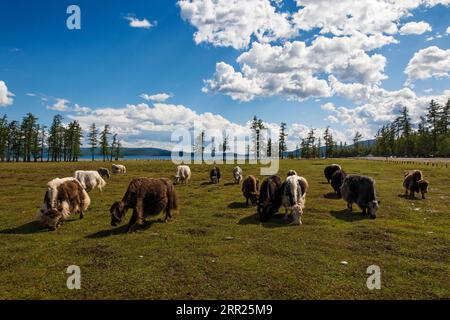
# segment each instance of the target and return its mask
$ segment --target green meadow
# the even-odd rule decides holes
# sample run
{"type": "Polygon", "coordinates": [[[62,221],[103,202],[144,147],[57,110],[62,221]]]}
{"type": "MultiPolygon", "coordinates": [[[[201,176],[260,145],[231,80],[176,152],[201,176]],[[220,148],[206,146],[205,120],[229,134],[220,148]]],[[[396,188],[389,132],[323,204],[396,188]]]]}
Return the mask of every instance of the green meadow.
{"type": "MultiPolygon", "coordinates": [[[[363,160],[282,160],[279,175],[284,178],[290,168],[308,179],[310,185],[302,226],[293,226],[283,220],[284,208],[270,222],[258,223],[255,207],[247,207],[239,186],[233,183],[231,171],[234,165],[219,165],[223,175],[219,185],[208,184],[210,165],[191,165],[193,175],[190,185],[176,185],[180,209],[171,222],[163,223],[163,215],[148,218],[146,226],[134,233],[126,233],[126,226],[131,214],[131,209],[121,227],[110,226],[109,208],[114,201],[120,200],[133,177],[172,177],[176,166],[169,161],[125,161],[128,171],[126,175],[112,175],[103,191],[94,190],[90,193],[92,204],[82,221],[75,216],[54,232],[39,229],[35,216],[42,203],[47,182],[56,177],[72,176],[76,169],[95,169],[101,166],[110,167],[110,163],[95,162],[63,163],[0,163],[0,299],[450,299],[450,169],[423,165],[416,166],[363,160]],[[353,213],[346,212],[344,201],[334,196],[323,175],[325,164],[339,162],[347,173],[359,173],[371,176],[376,180],[378,198],[381,202],[377,220],[366,218],[356,206],[353,213]],[[403,170],[420,168],[431,185],[426,199],[406,199],[402,188],[403,170]],[[66,288],[67,268],[70,264],[81,267],[81,290],[70,290],[66,288]],[[381,269],[381,290],[369,290],[366,285],[367,267],[377,264],[381,269]]],[[[252,174],[262,179],[258,165],[241,165],[245,175],[252,174]]]]}

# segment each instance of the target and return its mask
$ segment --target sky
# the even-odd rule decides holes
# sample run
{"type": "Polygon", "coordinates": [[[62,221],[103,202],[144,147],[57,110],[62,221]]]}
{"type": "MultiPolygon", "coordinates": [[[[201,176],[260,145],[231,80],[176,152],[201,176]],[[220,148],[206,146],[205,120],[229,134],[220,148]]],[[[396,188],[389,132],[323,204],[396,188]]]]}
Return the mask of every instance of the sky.
{"type": "Polygon", "coordinates": [[[113,132],[117,133],[125,146],[171,148],[176,143],[169,140],[173,131],[179,128],[192,128],[194,121],[209,129],[227,130],[242,136],[248,132],[248,122],[256,115],[265,121],[267,127],[276,131],[281,121],[288,124],[288,148],[293,149],[312,127],[319,135],[329,125],[336,141],[350,142],[356,131],[362,132],[364,139],[372,139],[381,126],[396,117],[401,108],[407,106],[415,122],[423,113],[432,98],[443,104],[450,96],[450,0],[364,0],[360,1],[306,0],[131,0],[127,1],[109,0],[82,1],[46,0],[37,1],[15,0],[1,0],[0,8],[0,114],[6,113],[9,119],[21,119],[27,111],[37,115],[41,123],[49,124],[54,115],[62,114],[66,122],[78,120],[86,130],[93,121],[99,126],[110,124],[113,132]],[[77,5],[80,10],[80,29],[69,29],[67,7],[77,5]]]}

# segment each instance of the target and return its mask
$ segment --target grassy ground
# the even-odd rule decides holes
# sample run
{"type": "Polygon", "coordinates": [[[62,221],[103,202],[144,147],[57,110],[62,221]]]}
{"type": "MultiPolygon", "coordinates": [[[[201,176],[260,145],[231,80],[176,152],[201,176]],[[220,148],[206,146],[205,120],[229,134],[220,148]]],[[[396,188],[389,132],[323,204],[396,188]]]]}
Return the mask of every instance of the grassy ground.
{"type": "MultiPolygon", "coordinates": [[[[432,185],[427,200],[403,198],[402,182],[403,170],[412,168],[406,165],[358,160],[338,160],[347,172],[368,174],[376,179],[381,208],[377,220],[371,220],[361,216],[360,211],[347,214],[343,200],[335,199],[323,177],[323,166],[331,161],[306,161],[286,160],[281,163],[280,175],[284,176],[288,169],[294,169],[309,180],[310,186],[302,226],[291,226],[284,222],[281,213],[265,225],[258,223],[254,207],[246,208],[239,186],[232,184],[231,165],[220,165],[224,178],[219,185],[208,185],[209,166],[191,166],[194,178],[189,186],[176,186],[181,209],[172,222],[165,224],[160,221],[162,215],[151,219],[145,229],[133,234],[125,234],[125,226],[111,227],[108,210],[113,201],[120,200],[131,178],[139,176],[170,177],[176,167],[169,161],[127,161],[128,174],[112,176],[102,194],[97,189],[91,193],[92,205],[83,220],[73,219],[55,232],[40,231],[35,220],[35,213],[42,203],[46,182],[55,177],[72,176],[74,169],[93,169],[106,164],[85,162],[72,164],[0,164],[0,299],[7,299],[232,299],[351,299],[450,298],[450,169],[423,166],[424,175],[432,185]],[[67,290],[66,285],[66,267],[74,264],[80,266],[82,275],[82,290],[67,290]],[[382,289],[371,291],[366,288],[367,266],[380,265],[382,273],[382,289]]],[[[243,165],[244,173],[259,175],[259,169],[255,166],[243,165]]]]}

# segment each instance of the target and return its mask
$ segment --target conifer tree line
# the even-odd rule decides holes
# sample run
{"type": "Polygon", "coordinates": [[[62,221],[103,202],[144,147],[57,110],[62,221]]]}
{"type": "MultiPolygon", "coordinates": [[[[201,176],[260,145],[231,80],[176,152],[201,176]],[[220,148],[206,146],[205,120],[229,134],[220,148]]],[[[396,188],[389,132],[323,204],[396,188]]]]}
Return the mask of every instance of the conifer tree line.
{"type": "MultiPolygon", "coordinates": [[[[48,161],[57,162],[61,161],[70,162],[78,161],[80,156],[82,156],[83,134],[83,130],[78,121],[74,120],[64,125],[63,118],[60,114],[54,117],[50,127],[38,123],[38,118],[31,113],[27,113],[20,121],[15,120],[9,121],[7,114],[0,118],[0,161],[3,162],[41,162],[48,161]]],[[[87,141],[89,145],[93,161],[97,146],[100,150],[104,161],[108,161],[117,160],[121,155],[121,143],[116,134],[112,135],[107,124],[99,133],[94,124],[90,128],[87,141]]]]}

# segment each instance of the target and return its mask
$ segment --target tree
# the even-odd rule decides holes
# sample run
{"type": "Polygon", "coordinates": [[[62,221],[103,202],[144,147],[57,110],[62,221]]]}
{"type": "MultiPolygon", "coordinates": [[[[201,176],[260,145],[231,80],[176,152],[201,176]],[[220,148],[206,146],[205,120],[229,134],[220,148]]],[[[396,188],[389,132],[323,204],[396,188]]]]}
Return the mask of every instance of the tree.
{"type": "Polygon", "coordinates": [[[427,107],[427,112],[426,119],[429,126],[429,130],[431,134],[432,142],[432,153],[434,156],[437,152],[438,133],[439,131],[439,111],[440,107],[438,103],[437,103],[433,100],[432,99],[428,108],[427,107]]]}
{"type": "Polygon", "coordinates": [[[111,133],[110,132],[109,125],[105,125],[103,130],[101,131],[100,136],[100,146],[103,158],[103,161],[105,161],[109,159],[109,142],[108,137],[111,133]]]}
{"type": "Polygon", "coordinates": [[[64,142],[63,139],[63,133],[64,129],[62,123],[63,117],[60,115],[55,115],[53,119],[52,124],[49,131],[48,143],[49,147],[49,156],[52,161],[60,161],[62,156],[62,150],[64,142]]]}
{"type": "Polygon", "coordinates": [[[96,127],[95,123],[94,123],[89,127],[88,139],[91,150],[92,161],[95,161],[95,152],[98,142],[98,130],[96,127]]]}
{"type": "Polygon", "coordinates": [[[229,146],[229,136],[227,135],[226,134],[223,138],[222,145],[221,143],[221,148],[223,160],[224,164],[226,161],[226,151],[230,149],[229,146]]]}
{"type": "Polygon", "coordinates": [[[286,139],[288,135],[286,133],[286,123],[282,122],[280,126],[279,139],[279,148],[278,146],[279,155],[280,159],[284,159],[284,154],[287,150],[286,145],[286,139]]]}
{"type": "Polygon", "coordinates": [[[194,152],[198,154],[200,152],[202,164],[204,161],[205,142],[205,132],[203,129],[200,134],[197,136],[194,147],[194,152]]]}
{"type": "Polygon", "coordinates": [[[270,158],[271,158],[272,154],[272,139],[270,138],[268,138],[266,153],[267,157],[270,158]]]}
{"type": "Polygon", "coordinates": [[[215,138],[216,137],[211,137],[211,157],[214,158],[215,158],[216,153],[215,138]]]}
{"type": "Polygon", "coordinates": [[[5,161],[7,156],[6,157],[7,149],[8,137],[9,133],[8,128],[8,122],[6,114],[0,119],[0,159],[1,161],[5,161]]]}
{"type": "Polygon", "coordinates": [[[360,153],[360,147],[359,143],[361,140],[363,136],[362,135],[359,131],[357,131],[353,139],[353,147],[355,155],[358,156],[360,153]]]}
{"type": "Polygon", "coordinates": [[[262,143],[261,130],[265,129],[265,127],[261,119],[258,119],[256,115],[255,115],[252,122],[251,127],[252,131],[253,129],[253,133],[254,149],[256,154],[256,158],[259,162],[260,158],[260,154],[261,148],[262,143]]]}
{"type": "Polygon", "coordinates": [[[330,131],[330,127],[328,126],[324,132],[324,137],[323,135],[325,150],[325,158],[328,158],[333,156],[334,148],[334,144],[333,137],[330,131]]]}
{"type": "Polygon", "coordinates": [[[111,144],[110,153],[110,160],[112,161],[115,154],[115,150],[117,146],[118,142],[117,138],[117,134],[113,134],[113,139],[111,144]]]}

